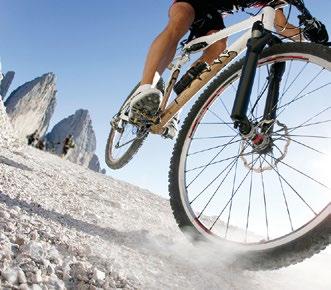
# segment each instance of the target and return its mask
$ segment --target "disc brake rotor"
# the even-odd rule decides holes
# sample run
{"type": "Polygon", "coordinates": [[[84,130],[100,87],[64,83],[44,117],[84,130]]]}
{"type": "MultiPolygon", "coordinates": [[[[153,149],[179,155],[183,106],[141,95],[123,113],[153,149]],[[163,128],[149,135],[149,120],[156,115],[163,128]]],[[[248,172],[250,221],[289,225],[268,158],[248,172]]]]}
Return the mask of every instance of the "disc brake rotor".
{"type": "MultiPolygon", "coordinates": [[[[273,153],[274,142],[280,139],[279,137],[272,139],[271,134],[265,133],[257,133],[254,140],[245,138],[241,142],[241,148],[240,157],[246,168],[255,172],[260,173],[267,170],[274,170],[274,169],[280,161],[284,159],[288,152],[288,148],[291,142],[287,126],[277,120],[275,123],[282,129],[277,130],[278,132],[283,131],[282,139],[285,143],[282,149],[277,147],[278,156],[274,156],[274,152],[270,162],[267,163],[267,165],[263,165],[263,162],[259,164],[256,162],[248,161],[247,157],[253,154],[258,154],[261,156],[266,156],[265,150],[269,147],[269,151],[273,153]],[[249,146],[246,145],[249,144],[249,146]]],[[[254,129],[255,133],[265,124],[270,124],[270,121],[261,121],[254,129]]]]}

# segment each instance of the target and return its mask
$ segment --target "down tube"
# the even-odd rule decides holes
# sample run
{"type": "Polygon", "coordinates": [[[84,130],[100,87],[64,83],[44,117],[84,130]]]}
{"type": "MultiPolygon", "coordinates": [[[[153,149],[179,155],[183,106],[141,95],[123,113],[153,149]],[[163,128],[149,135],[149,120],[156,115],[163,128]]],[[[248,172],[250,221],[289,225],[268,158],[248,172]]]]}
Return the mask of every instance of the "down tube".
{"type": "Polygon", "coordinates": [[[226,53],[220,55],[220,57],[224,57],[224,62],[216,62],[211,66],[211,70],[204,73],[200,76],[200,78],[193,81],[191,86],[185,90],[178,96],[174,100],[166,109],[161,115],[161,119],[160,123],[151,127],[151,133],[158,134],[162,134],[165,126],[186,104],[192,97],[196,94],[212,79],[221,71],[234,59],[246,49],[247,40],[250,38],[251,33],[252,32],[248,31],[243,35],[229,47],[226,53]]]}

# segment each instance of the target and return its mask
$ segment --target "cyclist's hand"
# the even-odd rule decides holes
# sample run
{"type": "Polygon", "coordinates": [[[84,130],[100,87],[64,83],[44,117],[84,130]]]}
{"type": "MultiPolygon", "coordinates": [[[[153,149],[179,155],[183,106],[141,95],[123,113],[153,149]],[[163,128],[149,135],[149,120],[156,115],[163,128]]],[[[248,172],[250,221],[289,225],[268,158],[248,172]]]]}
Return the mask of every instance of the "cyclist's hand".
{"type": "Polygon", "coordinates": [[[314,18],[308,19],[303,19],[303,17],[299,17],[301,25],[302,23],[305,27],[303,31],[304,37],[311,42],[324,44],[328,42],[329,38],[328,33],[324,24],[314,18]]]}

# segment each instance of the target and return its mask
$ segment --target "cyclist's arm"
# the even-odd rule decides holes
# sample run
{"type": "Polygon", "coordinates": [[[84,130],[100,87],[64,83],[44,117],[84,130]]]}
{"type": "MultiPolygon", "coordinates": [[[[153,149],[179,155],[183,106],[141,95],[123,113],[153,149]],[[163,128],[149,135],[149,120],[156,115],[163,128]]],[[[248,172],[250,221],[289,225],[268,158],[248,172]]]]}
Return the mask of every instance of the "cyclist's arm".
{"type": "MultiPolygon", "coordinates": [[[[305,38],[306,39],[312,42],[323,44],[327,44],[329,39],[327,30],[324,24],[320,21],[313,17],[309,11],[305,6],[303,0],[286,0],[287,3],[292,5],[296,7],[301,14],[299,15],[300,25],[304,25],[304,29],[302,31],[305,38]]],[[[282,28],[282,24],[286,24],[286,19],[284,15],[281,11],[278,14],[275,25],[278,31],[277,25],[278,26],[285,31],[281,32],[284,36],[291,36],[295,35],[300,36],[299,41],[301,38],[301,34],[299,29],[292,25],[288,24],[287,23],[288,31],[287,31],[282,28]]]]}
{"type": "Polygon", "coordinates": [[[301,32],[300,28],[297,27],[289,23],[282,9],[278,9],[277,11],[276,9],[275,22],[274,24],[277,31],[277,32],[286,37],[289,37],[296,41],[300,41],[302,39],[301,32]]]}

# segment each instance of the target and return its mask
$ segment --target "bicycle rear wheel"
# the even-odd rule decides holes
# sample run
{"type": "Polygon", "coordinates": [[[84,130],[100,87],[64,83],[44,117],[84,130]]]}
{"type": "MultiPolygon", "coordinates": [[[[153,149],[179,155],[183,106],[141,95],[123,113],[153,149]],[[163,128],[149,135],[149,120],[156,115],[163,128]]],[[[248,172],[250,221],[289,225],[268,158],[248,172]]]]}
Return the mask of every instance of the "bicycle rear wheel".
{"type": "MultiPolygon", "coordinates": [[[[123,104],[119,111],[112,120],[111,125],[110,133],[109,134],[105,151],[105,161],[108,167],[112,169],[119,169],[126,165],[133,157],[137,152],[142,145],[144,141],[148,135],[148,130],[144,128],[131,124],[129,122],[121,120],[120,117],[123,111],[127,111],[128,114],[129,105],[128,107],[128,101],[132,95],[136,90],[140,84],[139,82],[130,93],[123,104]]],[[[164,90],[164,82],[162,77],[157,84],[157,87],[163,94],[164,90]]]]}
{"type": "Polygon", "coordinates": [[[329,98],[331,86],[331,49],[317,44],[286,43],[277,45],[264,51],[259,61],[250,106],[250,120],[258,124],[262,121],[265,98],[268,88],[268,78],[271,64],[285,61],[286,69],[281,83],[280,94],[273,132],[269,135],[271,150],[257,151],[251,142],[243,139],[233,127],[230,114],[243,64],[243,60],[237,62],[214,80],[196,102],[185,120],[174,148],[169,175],[170,202],[175,217],[181,229],[193,235],[194,239],[211,241],[221,246],[234,246],[241,251],[240,265],[252,269],[268,269],[277,268],[299,262],[325,248],[331,240],[331,179],[329,167],[331,163],[331,98],[329,98]]]}

